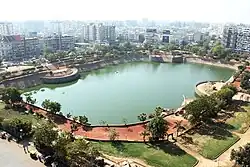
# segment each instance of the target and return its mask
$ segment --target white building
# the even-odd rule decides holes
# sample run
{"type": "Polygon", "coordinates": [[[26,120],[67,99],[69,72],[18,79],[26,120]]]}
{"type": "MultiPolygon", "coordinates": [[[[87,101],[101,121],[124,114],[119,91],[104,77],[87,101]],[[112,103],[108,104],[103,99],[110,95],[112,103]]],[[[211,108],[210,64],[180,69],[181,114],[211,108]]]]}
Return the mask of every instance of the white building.
{"type": "Polygon", "coordinates": [[[202,40],[203,38],[203,34],[200,32],[196,32],[196,34],[195,32],[193,36],[194,42],[198,42],[202,40]]]}
{"type": "Polygon", "coordinates": [[[105,26],[102,24],[98,24],[96,28],[97,28],[96,33],[96,40],[100,42],[104,41],[105,39],[105,26]]]}
{"type": "Polygon", "coordinates": [[[2,22],[0,22],[0,34],[3,35],[13,35],[14,34],[14,30],[13,25],[12,23],[2,22]]]}
{"type": "Polygon", "coordinates": [[[92,23],[89,25],[89,41],[96,41],[96,37],[97,33],[96,35],[97,32],[96,25],[92,23]]]}
{"type": "Polygon", "coordinates": [[[153,28],[148,28],[147,30],[146,28],[145,39],[144,43],[149,43],[153,44],[154,43],[158,43],[159,41],[159,37],[157,33],[157,29],[153,28]]]}

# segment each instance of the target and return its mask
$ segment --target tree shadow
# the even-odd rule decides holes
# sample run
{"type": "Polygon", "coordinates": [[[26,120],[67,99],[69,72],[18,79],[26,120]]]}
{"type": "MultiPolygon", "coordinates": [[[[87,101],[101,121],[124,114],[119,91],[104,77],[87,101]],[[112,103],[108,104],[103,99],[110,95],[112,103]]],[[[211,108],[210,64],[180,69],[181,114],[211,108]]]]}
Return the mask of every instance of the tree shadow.
{"type": "Polygon", "coordinates": [[[49,113],[45,114],[47,115],[49,119],[51,119],[54,123],[59,125],[62,124],[66,123],[67,121],[67,119],[63,116],[56,115],[49,113]]]}
{"type": "Polygon", "coordinates": [[[85,131],[92,131],[93,127],[89,126],[86,126],[82,125],[82,129],[85,131]]]}
{"type": "Polygon", "coordinates": [[[194,129],[187,133],[190,134],[194,132],[199,134],[202,135],[212,136],[215,139],[221,140],[225,140],[227,137],[231,137],[233,136],[232,133],[225,129],[220,128],[220,127],[215,126],[213,125],[203,124],[198,127],[194,129]]]}
{"type": "Polygon", "coordinates": [[[175,144],[168,141],[161,141],[157,142],[154,142],[147,146],[150,148],[153,148],[159,150],[161,150],[168,154],[175,156],[179,156],[187,154],[186,153],[185,151],[181,149],[175,144]]]}
{"type": "Polygon", "coordinates": [[[122,142],[116,141],[114,141],[110,144],[115,148],[116,148],[116,150],[120,152],[124,152],[125,148],[124,144],[122,142]]]}
{"type": "Polygon", "coordinates": [[[224,122],[214,122],[213,125],[217,126],[223,129],[230,130],[235,130],[235,127],[231,125],[224,122]]]}

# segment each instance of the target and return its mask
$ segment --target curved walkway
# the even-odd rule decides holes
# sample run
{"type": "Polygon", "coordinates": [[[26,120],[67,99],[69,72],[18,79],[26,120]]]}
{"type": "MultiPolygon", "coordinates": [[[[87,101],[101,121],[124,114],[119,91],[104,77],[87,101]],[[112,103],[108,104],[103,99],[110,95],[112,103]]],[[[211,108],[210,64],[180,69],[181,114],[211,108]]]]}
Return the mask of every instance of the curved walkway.
{"type": "MultiPolygon", "coordinates": [[[[89,139],[101,141],[110,141],[109,133],[110,135],[109,129],[115,129],[118,133],[119,135],[117,140],[122,141],[136,141],[143,142],[143,136],[139,135],[145,130],[145,127],[146,123],[139,123],[141,124],[136,124],[124,126],[111,126],[109,127],[105,126],[93,127],[84,127],[79,124],[77,130],[73,132],[75,134],[73,135],[82,136],[89,139]]],[[[175,116],[174,114],[172,115],[167,116],[164,118],[168,123],[168,129],[167,134],[173,134],[175,133],[177,129],[175,127],[175,122],[178,121],[182,120],[182,126],[188,126],[189,124],[187,120],[180,116],[175,116]]],[[[60,120],[58,124],[59,129],[66,131],[71,131],[71,124],[73,121],[68,119],[57,116],[60,120]]],[[[37,113],[44,114],[42,115],[46,116],[47,111],[37,107],[33,107],[33,111],[37,113]]],[[[31,105],[27,105],[26,108],[29,109],[31,105]]],[[[145,139],[148,140],[148,138],[145,139]]]]}
{"type": "Polygon", "coordinates": [[[199,162],[196,166],[197,167],[228,167],[233,166],[233,162],[231,161],[230,160],[230,156],[232,149],[237,149],[241,146],[243,146],[250,142],[249,140],[250,138],[250,128],[243,134],[241,134],[233,132],[235,134],[239,136],[240,138],[241,139],[237,142],[226,151],[222,154],[215,160],[212,160],[205,158],[198,153],[189,149],[188,149],[184,146],[178,143],[177,144],[178,146],[189,154],[195,157],[199,162]]]}

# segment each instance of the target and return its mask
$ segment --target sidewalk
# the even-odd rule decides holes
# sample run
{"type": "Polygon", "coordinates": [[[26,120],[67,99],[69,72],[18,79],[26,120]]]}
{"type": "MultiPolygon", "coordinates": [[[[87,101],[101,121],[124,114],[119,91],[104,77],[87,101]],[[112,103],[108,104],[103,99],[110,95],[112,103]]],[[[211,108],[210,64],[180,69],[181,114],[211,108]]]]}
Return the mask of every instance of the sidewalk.
{"type": "Polygon", "coordinates": [[[0,139],[0,167],[46,167],[38,160],[36,161],[32,159],[28,153],[26,155],[25,153],[22,146],[21,146],[14,142],[13,141],[9,142],[6,140],[0,139]]]}

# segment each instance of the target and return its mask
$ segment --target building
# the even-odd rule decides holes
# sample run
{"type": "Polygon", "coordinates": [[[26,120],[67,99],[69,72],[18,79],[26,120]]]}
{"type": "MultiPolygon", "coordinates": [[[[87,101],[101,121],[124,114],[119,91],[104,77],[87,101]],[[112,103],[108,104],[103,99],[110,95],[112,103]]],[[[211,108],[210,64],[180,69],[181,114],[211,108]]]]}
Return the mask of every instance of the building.
{"type": "Polygon", "coordinates": [[[201,42],[199,41],[203,40],[203,34],[200,32],[196,32],[193,34],[193,38],[194,42],[201,42]]]}
{"type": "Polygon", "coordinates": [[[157,33],[157,29],[153,28],[148,28],[147,30],[146,28],[145,39],[144,43],[150,43],[148,44],[158,43],[159,42],[159,38],[157,33]]]}
{"type": "Polygon", "coordinates": [[[40,39],[43,41],[41,43],[45,46],[43,47],[49,50],[49,51],[54,52],[61,50],[61,51],[65,51],[72,50],[74,47],[74,37],[72,36],[67,35],[63,35],[60,37],[59,35],[55,35],[53,36],[45,37],[44,39],[40,39]],[[61,43],[60,45],[60,41],[61,39],[61,43]]]}
{"type": "Polygon", "coordinates": [[[162,35],[162,42],[165,43],[170,43],[170,30],[163,30],[162,35]]]}
{"type": "Polygon", "coordinates": [[[29,57],[29,58],[33,57],[40,56],[41,52],[41,48],[39,44],[39,39],[36,37],[32,37],[34,38],[26,38],[24,39],[24,43],[25,51],[24,49],[25,57],[29,57]]]}
{"type": "Polygon", "coordinates": [[[96,33],[96,40],[99,42],[101,42],[105,40],[105,26],[101,23],[99,24],[98,24],[96,28],[97,28],[96,33]]]}
{"type": "Polygon", "coordinates": [[[83,38],[82,42],[87,41],[89,41],[89,25],[84,25],[83,27],[82,34],[83,32],[82,37],[83,38]]]}
{"type": "Polygon", "coordinates": [[[91,41],[96,41],[97,37],[96,39],[97,32],[96,25],[92,23],[89,25],[88,24],[89,28],[89,32],[88,36],[89,34],[88,40],[91,41]]]}
{"type": "Polygon", "coordinates": [[[236,26],[228,26],[224,27],[223,33],[223,37],[222,41],[223,45],[227,48],[230,48],[234,50],[236,49],[237,35],[238,35],[237,28],[236,26]]]}
{"type": "Polygon", "coordinates": [[[14,34],[14,30],[13,25],[12,23],[4,22],[0,22],[0,34],[3,35],[13,35],[14,34]]]}
{"type": "Polygon", "coordinates": [[[115,28],[117,27],[113,26],[105,26],[105,40],[109,41],[107,42],[112,42],[116,40],[116,33],[115,28]]]}
{"type": "Polygon", "coordinates": [[[40,49],[39,42],[38,38],[25,38],[19,35],[8,35],[10,36],[4,35],[6,36],[1,36],[0,55],[0,57],[7,59],[19,59],[29,58],[40,55],[40,49]]]}
{"type": "Polygon", "coordinates": [[[245,28],[241,27],[239,28],[238,28],[236,40],[235,50],[238,51],[243,51],[250,52],[250,28],[245,28]]]}

